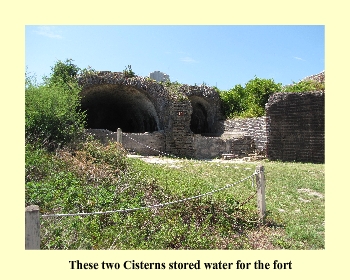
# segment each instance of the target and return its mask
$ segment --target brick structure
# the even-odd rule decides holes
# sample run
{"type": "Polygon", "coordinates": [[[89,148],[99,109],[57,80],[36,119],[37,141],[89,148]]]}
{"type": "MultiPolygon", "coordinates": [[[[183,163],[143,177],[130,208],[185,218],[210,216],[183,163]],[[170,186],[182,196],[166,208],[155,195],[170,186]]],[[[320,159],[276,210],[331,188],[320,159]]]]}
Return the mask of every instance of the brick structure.
{"type": "Polygon", "coordinates": [[[325,105],[324,92],[307,92],[305,93],[277,93],[270,96],[266,108],[267,138],[267,157],[272,160],[291,161],[303,162],[324,163],[325,159],[325,151],[324,147],[325,143],[325,131],[324,127],[325,123],[325,105]]]}
{"type": "Polygon", "coordinates": [[[224,123],[224,127],[225,133],[234,133],[234,132],[243,134],[243,135],[251,137],[254,142],[254,149],[263,155],[266,151],[267,134],[266,129],[266,116],[251,118],[239,118],[226,120],[224,123]]]}
{"type": "MultiPolygon", "coordinates": [[[[82,87],[81,96],[82,110],[87,111],[87,129],[102,141],[108,139],[114,139],[117,128],[121,128],[123,132],[128,133],[148,145],[163,152],[178,156],[193,157],[194,153],[194,135],[207,133],[212,134],[220,133],[220,124],[222,120],[219,93],[213,88],[202,85],[198,86],[179,85],[175,87],[176,90],[168,88],[166,83],[159,83],[147,78],[136,76],[129,79],[119,72],[102,71],[80,77],[79,82],[82,87]],[[164,145],[160,145],[160,139],[164,141],[164,145]]],[[[146,154],[145,148],[135,142],[131,148],[132,141],[126,140],[125,145],[130,149],[134,148],[137,153],[146,154]]],[[[148,154],[155,154],[150,150],[148,154]]]]}
{"type": "MultiPolygon", "coordinates": [[[[221,111],[221,102],[219,94],[214,88],[203,85],[199,86],[193,86],[177,84],[158,83],[148,78],[138,76],[131,78],[124,77],[123,73],[106,71],[93,73],[80,77],[79,82],[82,87],[82,109],[87,112],[87,129],[104,143],[108,140],[116,140],[116,131],[118,127],[131,138],[123,137],[123,146],[129,150],[145,155],[158,155],[157,151],[178,156],[201,158],[214,158],[226,153],[234,154],[241,158],[255,151],[263,154],[267,153],[268,158],[272,160],[316,162],[324,162],[324,92],[300,93],[278,93],[271,95],[266,106],[266,116],[256,118],[224,120],[221,111]]],[[[305,78],[324,81],[324,72],[305,78]]]]}

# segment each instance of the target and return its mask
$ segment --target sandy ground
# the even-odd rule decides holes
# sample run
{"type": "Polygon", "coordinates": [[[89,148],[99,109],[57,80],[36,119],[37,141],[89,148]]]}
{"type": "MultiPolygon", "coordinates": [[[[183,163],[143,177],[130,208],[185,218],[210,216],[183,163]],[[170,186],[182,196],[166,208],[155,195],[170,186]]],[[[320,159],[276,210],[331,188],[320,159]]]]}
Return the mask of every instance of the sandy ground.
{"type": "MultiPolygon", "coordinates": [[[[150,156],[132,155],[128,155],[128,157],[133,158],[138,158],[146,162],[156,164],[162,164],[175,165],[184,161],[187,161],[187,159],[174,159],[166,157],[150,156]]],[[[227,160],[221,159],[204,159],[206,160],[201,160],[201,161],[217,163],[233,164],[244,163],[258,163],[261,161],[256,161],[241,159],[231,159],[227,160]]]]}

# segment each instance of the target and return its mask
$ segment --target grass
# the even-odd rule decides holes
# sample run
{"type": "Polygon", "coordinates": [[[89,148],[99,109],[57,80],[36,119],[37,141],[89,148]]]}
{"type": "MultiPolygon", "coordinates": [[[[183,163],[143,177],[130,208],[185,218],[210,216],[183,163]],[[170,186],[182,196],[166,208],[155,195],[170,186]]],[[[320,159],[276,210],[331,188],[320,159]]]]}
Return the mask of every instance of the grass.
{"type": "MultiPolygon", "coordinates": [[[[154,208],[125,213],[66,217],[41,217],[41,249],[304,249],[324,249],[324,221],[325,217],[324,194],[324,164],[285,163],[264,161],[266,182],[266,197],[267,213],[265,223],[261,224],[257,218],[255,197],[243,206],[239,205],[254,193],[251,178],[228,189],[198,199],[170,205],[162,208],[154,208]]],[[[124,150],[115,143],[108,146],[103,146],[97,142],[89,142],[76,151],[60,151],[52,154],[26,145],[26,205],[35,204],[40,206],[41,214],[91,212],[140,207],[173,201],[200,194],[231,184],[254,173],[257,163],[242,163],[188,160],[172,160],[170,164],[160,164],[148,163],[136,158],[127,158],[124,150]]]]}

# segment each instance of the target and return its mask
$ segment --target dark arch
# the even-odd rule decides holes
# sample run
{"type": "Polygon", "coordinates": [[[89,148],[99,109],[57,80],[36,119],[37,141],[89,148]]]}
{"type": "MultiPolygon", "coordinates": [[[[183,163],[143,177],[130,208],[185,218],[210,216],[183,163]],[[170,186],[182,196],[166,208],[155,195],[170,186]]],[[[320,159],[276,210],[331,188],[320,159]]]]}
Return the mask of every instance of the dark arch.
{"type": "Polygon", "coordinates": [[[159,120],[154,105],[147,97],[145,93],[132,87],[123,85],[115,85],[105,84],[103,85],[98,85],[84,89],[81,93],[82,98],[81,103],[81,107],[87,114],[87,128],[96,129],[106,129],[112,131],[116,131],[119,127],[125,132],[142,133],[155,131],[159,129],[159,120]]]}
{"type": "Polygon", "coordinates": [[[196,134],[202,134],[209,133],[210,131],[208,123],[208,111],[207,109],[209,105],[209,103],[202,98],[197,96],[191,96],[189,97],[192,107],[193,111],[191,116],[191,120],[190,127],[191,131],[196,134]]]}

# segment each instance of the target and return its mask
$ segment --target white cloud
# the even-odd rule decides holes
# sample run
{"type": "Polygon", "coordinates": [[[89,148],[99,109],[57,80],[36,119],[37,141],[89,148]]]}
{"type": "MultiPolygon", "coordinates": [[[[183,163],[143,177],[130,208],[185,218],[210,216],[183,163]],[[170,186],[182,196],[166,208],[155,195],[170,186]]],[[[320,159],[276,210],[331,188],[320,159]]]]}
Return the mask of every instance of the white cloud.
{"type": "Polygon", "coordinates": [[[36,33],[39,35],[45,36],[51,38],[60,39],[64,38],[56,32],[53,27],[47,26],[39,26],[35,32],[36,33]]]}
{"type": "Polygon", "coordinates": [[[305,61],[305,60],[299,57],[294,57],[294,59],[298,60],[305,61]]]}

